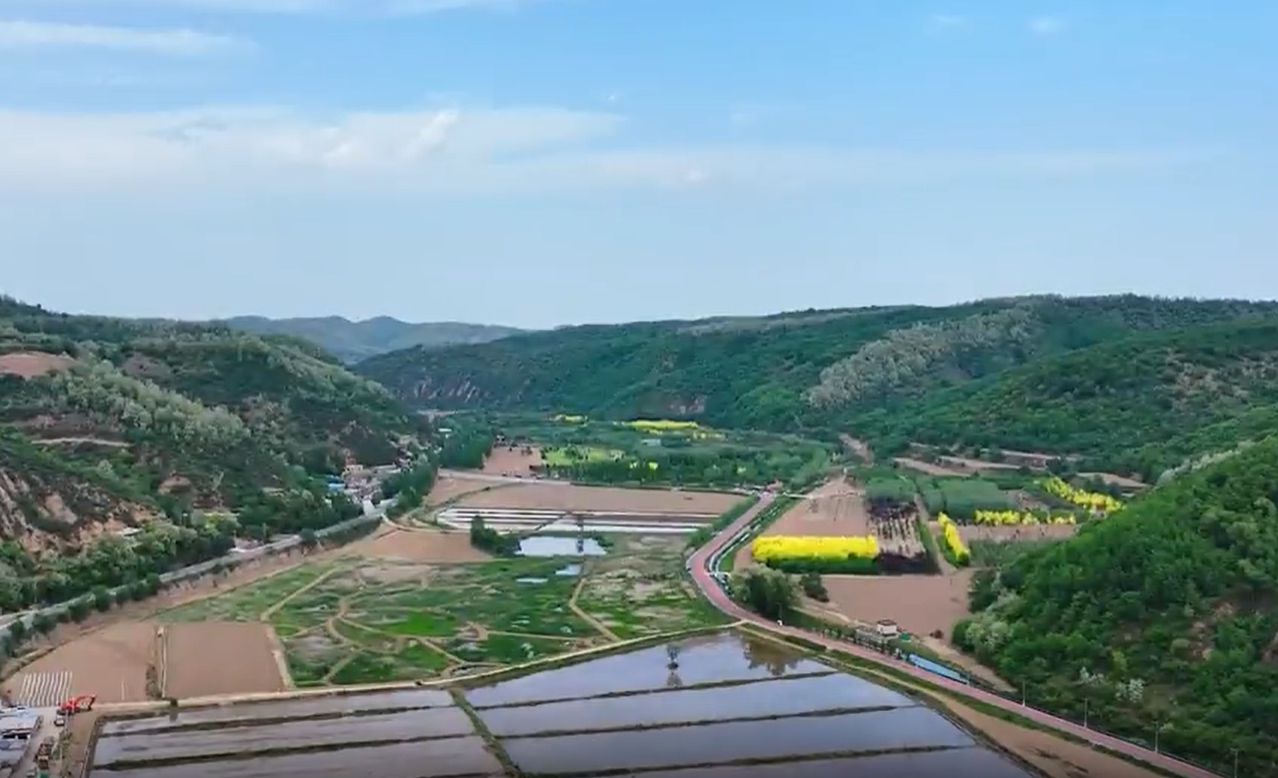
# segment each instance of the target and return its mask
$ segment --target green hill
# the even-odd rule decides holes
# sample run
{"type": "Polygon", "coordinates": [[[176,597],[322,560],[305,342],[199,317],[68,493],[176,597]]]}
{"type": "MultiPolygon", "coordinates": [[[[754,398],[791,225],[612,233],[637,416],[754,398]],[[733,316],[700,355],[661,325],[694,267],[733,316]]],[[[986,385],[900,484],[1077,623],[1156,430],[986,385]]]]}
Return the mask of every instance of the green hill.
{"type": "Polygon", "coordinates": [[[154,515],[182,516],[194,508],[239,508],[268,500],[264,489],[305,492],[314,488],[312,477],[341,469],[348,459],[370,464],[392,463],[419,428],[417,417],[404,411],[383,387],[352,374],[316,348],[296,339],[252,336],[220,327],[62,315],[0,298],[0,532],[31,547],[73,547],[96,535],[102,522],[136,524],[154,515]]]}
{"type": "Polygon", "coordinates": [[[1232,749],[1240,749],[1241,775],[1270,775],[1278,753],[1278,485],[1278,438],[1270,438],[1220,462],[1150,492],[1107,520],[1089,523],[1075,539],[1025,554],[993,577],[978,582],[976,604],[994,603],[955,630],[955,640],[1010,679],[1026,682],[1032,703],[1081,716],[1085,699],[1094,723],[1138,740],[1152,741],[1155,726],[1164,725],[1160,741],[1170,751],[1210,761],[1221,769],[1232,764],[1232,749]]]}
{"type": "Polygon", "coordinates": [[[234,330],[261,335],[291,335],[312,342],[348,364],[383,353],[418,346],[430,348],[459,344],[484,343],[521,332],[511,327],[453,322],[410,323],[384,316],[355,322],[338,316],[303,318],[271,319],[255,315],[229,318],[221,323],[234,330]]]}
{"type": "MultiPolygon", "coordinates": [[[[1278,304],[1120,296],[1076,299],[1040,297],[992,300],[940,308],[914,306],[802,312],[769,317],[578,327],[515,336],[488,344],[400,351],[363,361],[355,369],[391,388],[400,398],[419,407],[560,411],[615,418],[643,416],[693,418],[721,427],[822,431],[858,430],[861,420],[936,397],[939,393],[1083,349],[1147,333],[1165,332],[1209,324],[1275,316],[1278,304]]],[[[892,430],[880,419],[872,425],[879,437],[891,437],[892,430]]]]}
{"type": "Polygon", "coordinates": [[[1229,450],[1241,443],[1278,432],[1278,319],[1263,319],[1214,324],[1161,333],[1147,333],[1039,360],[982,380],[936,392],[915,401],[868,412],[857,419],[857,429],[884,450],[894,450],[908,440],[961,446],[1041,450],[1049,453],[1086,455],[1085,468],[1137,473],[1152,481],[1165,471],[1199,455],[1229,450]]]}

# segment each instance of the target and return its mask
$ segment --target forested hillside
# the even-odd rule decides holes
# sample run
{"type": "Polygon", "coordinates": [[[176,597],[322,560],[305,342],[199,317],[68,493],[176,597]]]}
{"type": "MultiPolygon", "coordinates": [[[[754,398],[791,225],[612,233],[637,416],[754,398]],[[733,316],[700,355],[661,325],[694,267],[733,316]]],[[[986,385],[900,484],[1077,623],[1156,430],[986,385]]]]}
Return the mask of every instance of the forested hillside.
{"type": "Polygon", "coordinates": [[[1025,680],[1033,703],[1081,715],[1086,700],[1093,722],[1135,738],[1152,742],[1156,726],[1167,749],[1231,767],[1233,749],[1240,750],[1240,775],[1272,775],[1278,751],[1278,519],[1278,438],[1271,438],[1154,491],[1104,521],[1089,523],[1075,539],[1027,553],[997,574],[978,580],[974,604],[986,610],[955,629],[955,640],[1009,678],[1025,680]]]}
{"type": "Polygon", "coordinates": [[[1278,431],[1278,320],[1266,319],[1200,326],[1166,333],[1144,334],[1047,358],[985,379],[935,393],[909,403],[868,412],[857,419],[857,430],[883,450],[897,450],[907,441],[1038,450],[1061,454],[1085,454],[1085,468],[1137,473],[1151,482],[1168,470],[1201,455],[1229,450],[1278,431]]]}
{"type": "MultiPolygon", "coordinates": [[[[725,427],[870,435],[888,454],[912,438],[943,444],[976,443],[1089,454],[1117,467],[1144,473],[1179,463],[1179,456],[1214,450],[1209,439],[1183,449],[1114,456],[1124,444],[1129,448],[1227,422],[1270,401],[1263,377],[1268,329],[1207,334],[1200,349],[1191,333],[1152,356],[1142,338],[1225,323],[1274,320],[1278,307],[1272,303],[1182,300],[1121,296],[1077,299],[1042,297],[993,300],[943,308],[903,307],[793,313],[773,317],[579,327],[513,337],[483,345],[401,351],[364,361],[356,368],[418,407],[567,411],[603,417],[688,417],[725,427]],[[1111,396],[1135,398],[1145,391],[1174,414],[1154,414],[1153,407],[1111,412],[1111,396]],[[983,423],[982,405],[1011,418],[1027,392],[1045,407],[1027,410],[1021,423],[983,423]],[[1227,381],[1237,392],[1215,408],[1207,407],[1213,381],[1227,381]],[[1090,391],[1098,407],[1069,407],[1073,395],[1086,402],[1090,391]],[[1038,396],[1040,389],[1061,400],[1061,408],[1038,396]],[[1004,377],[1021,388],[998,388],[1004,377]],[[939,425],[917,423],[921,413],[939,425]],[[1237,361],[1227,369],[1211,360],[1237,361]]],[[[1266,430],[1267,422],[1257,416],[1248,423],[1266,430]]],[[[1204,431],[1210,439],[1228,436],[1204,431]]]]}
{"type": "Polygon", "coordinates": [[[396,350],[419,346],[431,348],[457,344],[483,343],[518,333],[517,329],[503,326],[449,322],[410,323],[384,316],[355,322],[338,316],[306,318],[273,319],[256,316],[243,316],[224,320],[224,324],[234,330],[263,335],[293,335],[315,344],[347,363],[396,350]]]}
{"type": "Polygon", "coordinates": [[[348,372],[312,345],[288,338],[263,338],[216,327],[61,315],[0,298],[0,539],[19,539],[29,550],[78,547],[110,528],[141,524],[158,516],[180,521],[194,509],[235,509],[312,499],[316,491],[313,476],[340,470],[348,459],[371,464],[392,463],[420,430],[416,415],[406,413],[384,388],[348,372]]]}

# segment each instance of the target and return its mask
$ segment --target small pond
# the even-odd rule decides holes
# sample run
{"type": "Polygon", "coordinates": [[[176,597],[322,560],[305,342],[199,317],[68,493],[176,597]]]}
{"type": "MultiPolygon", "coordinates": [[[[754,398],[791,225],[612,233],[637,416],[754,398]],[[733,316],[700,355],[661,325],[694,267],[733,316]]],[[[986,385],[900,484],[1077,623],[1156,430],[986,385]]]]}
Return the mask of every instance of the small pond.
{"type": "Polygon", "coordinates": [[[560,536],[533,536],[520,539],[519,555],[526,557],[589,556],[602,556],[606,554],[606,550],[593,538],[576,538],[560,536]]]}

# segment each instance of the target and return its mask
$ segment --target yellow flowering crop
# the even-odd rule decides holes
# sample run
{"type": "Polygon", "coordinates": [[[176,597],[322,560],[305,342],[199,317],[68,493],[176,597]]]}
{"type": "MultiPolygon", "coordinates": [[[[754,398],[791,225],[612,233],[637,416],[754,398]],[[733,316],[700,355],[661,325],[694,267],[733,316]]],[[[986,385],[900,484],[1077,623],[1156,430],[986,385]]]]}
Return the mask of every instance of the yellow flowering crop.
{"type": "Polygon", "coordinates": [[[762,563],[805,560],[822,561],[840,561],[850,558],[874,559],[880,554],[876,538],[871,536],[820,537],[775,536],[762,536],[752,542],[751,549],[754,559],[762,563]]]}
{"type": "Polygon", "coordinates": [[[690,431],[699,429],[700,425],[696,422],[692,421],[662,420],[636,420],[624,423],[625,425],[638,430],[657,433],[675,431],[690,431]]]}
{"type": "Polygon", "coordinates": [[[1046,491],[1054,496],[1095,513],[1106,514],[1114,512],[1122,507],[1122,503],[1116,499],[1106,494],[1091,492],[1074,487],[1058,477],[1052,477],[1043,482],[1043,486],[1046,491]]]}
{"type": "Polygon", "coordinates": [[[1029,511],[1001,510],[1002,511],[977,510],[974,515],[974,522],[979,525],[1000,526],[1014,526],[1048,524],[1075,524],[1075,519],[1073,515],[1065,515],[1050,517],[1041,517],[1029,511]]]}
{"type": "Polygon", "coordinates": [[[970,559],[970,551],[963,542],[959,533],[957,526],[949,516],[941,512],[938,516],[938,522],[941,527],[945,543],[953,554],[956,561],[960,564],[966,564],[970,559]]]}

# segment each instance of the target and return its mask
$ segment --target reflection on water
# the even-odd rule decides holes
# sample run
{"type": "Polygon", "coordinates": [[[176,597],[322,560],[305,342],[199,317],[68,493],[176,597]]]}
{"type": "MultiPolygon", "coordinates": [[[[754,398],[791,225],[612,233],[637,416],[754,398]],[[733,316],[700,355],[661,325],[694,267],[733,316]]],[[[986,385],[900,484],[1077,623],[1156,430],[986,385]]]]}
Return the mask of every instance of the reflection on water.
{"type": "Polygon", "coordinates": [[[773,677],[781,677],[792,671],[803,658],[793,650],[772,641],[746,641],[743,646],[745,658],[750,668],[765,667],[773,677]]]}
{"type": "Polygon", "coordinates": [[[593,538],[577,538],[557,536],[544,536],[538,535],[520,539],[519,555],[529,557],[582,556],[602,556],[606,554],[606,550],[593,538]]]}
{"type": "MultiPolygon", "coordinates": [[[[670,655],[663,645],[627,653],[609,656],[575,665],[517,678],[468,691],[467,696],[472,704],[481,707],[645,690],[663,689],[670,680],[670,655]]],[[[785,675],[835,672],[829,667],[792,651],[783,659],[777,651],[787,651],[772,644],[765,649],[751,650],[752,641],[730,632],[677,641],[678,676],[681,684],[692,685],[729,681],[765,679],[785,675]],[[750,660],[756,654],[772,658],[770,667],[750,660]]]]}

